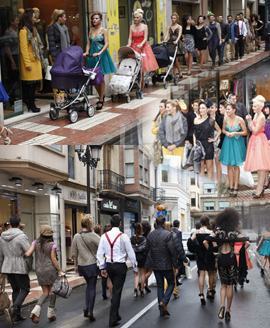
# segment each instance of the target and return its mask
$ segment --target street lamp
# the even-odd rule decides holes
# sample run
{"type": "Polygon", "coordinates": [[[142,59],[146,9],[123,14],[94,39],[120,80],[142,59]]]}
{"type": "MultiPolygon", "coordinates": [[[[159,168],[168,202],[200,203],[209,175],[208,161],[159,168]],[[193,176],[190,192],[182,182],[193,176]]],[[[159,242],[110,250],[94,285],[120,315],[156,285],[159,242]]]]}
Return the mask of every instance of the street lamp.
{"type": "Polygon", "coordinates": [[[87,145],[86,148],[85,152],[83,155],[84,150],[84,146],[79,145],[75,145],[75,152],[77,152],[79,160],[84,163],[87,167],[87,213],[89,214],[91,213],[90,206],[90,167],[92,168],[96,168],[99,160],[100,160],[100,151],[102,147],[103,146],[97,145],[90,145],[92,146],[87,145]]]}

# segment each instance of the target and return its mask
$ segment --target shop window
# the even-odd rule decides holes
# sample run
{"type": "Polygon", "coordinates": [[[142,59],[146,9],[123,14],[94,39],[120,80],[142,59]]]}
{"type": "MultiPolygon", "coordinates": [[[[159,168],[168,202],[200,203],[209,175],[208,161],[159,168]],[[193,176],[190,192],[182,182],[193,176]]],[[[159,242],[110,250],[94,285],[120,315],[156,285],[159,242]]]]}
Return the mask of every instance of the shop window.
{"type": "Polygon", "coordinates": [[[215,209],[215,202],[204,202],[204,211],[214,211],[215,209]]]}
{"type": "Polygon", "coordinates": [[[191,185],[195,185],[195,178],[191,178],[191,185]]]}
{"type": "Polygon", "coordinates": [[[134,163],[126,163],[125,166],[125,183],[128,184],[133,184],[134,182],[134,163]]]}

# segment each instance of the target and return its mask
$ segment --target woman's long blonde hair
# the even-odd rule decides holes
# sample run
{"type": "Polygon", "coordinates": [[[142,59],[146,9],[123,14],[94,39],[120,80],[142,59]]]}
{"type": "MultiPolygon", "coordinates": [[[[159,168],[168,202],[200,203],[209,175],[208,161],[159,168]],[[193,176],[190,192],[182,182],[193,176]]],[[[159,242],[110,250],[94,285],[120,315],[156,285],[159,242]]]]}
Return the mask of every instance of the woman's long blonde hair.
{"type": "Polygon", "coordinates": [[[180,102],[176,99],[172,100],[168,100],[166,103],[166,104],[170,104],[174,107],[175,107],[177,111],[181,112],[181,109],[180,102]]]}
{"type": "Polygon", "coordinates": [[[82,219],[81,222],[81,223],[82,228],[86,228],[90,233],[92,230],[92,229],[94,218],[89,214],[85,214],[82,219]]]}
{"type": "Polygon", "coordinates": [[[61,10],[55,9],[54,10],[51,16],[51,21],[49,25],[48,26],[48,27],[52,25],[56,22],[57,22],[57,21],[59,17],[63,17],[64,14],[66,14],[64,10],[60,9],[61,10]]]}

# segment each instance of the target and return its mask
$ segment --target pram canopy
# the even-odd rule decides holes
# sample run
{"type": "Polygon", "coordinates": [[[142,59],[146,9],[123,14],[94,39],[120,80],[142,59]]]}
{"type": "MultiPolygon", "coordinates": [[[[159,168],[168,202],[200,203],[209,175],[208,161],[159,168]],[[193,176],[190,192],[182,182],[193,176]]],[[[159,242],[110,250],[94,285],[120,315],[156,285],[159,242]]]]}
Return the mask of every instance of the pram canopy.
{"type": "Polygon", "coordinates": [[[64,89],[77,88],[79,83],[85,83],[88,79],[82,74],[83,56],[83,52],[80,46],[71,46],[64,50],[63,52],[59,53],[50,72],[52,77],[52,88],[64,89]]]}
{"type": "Polygon", "coordinates": [[[152,49],[156,59],[159,66],[159,68],[163,68],[169,66],[171,63],[169,50],[166,44],[158,44],[154,46],[153,45],[152,49]]]}
{"type": "Polygon", "coordinates": [[[118,59],[120,64],[122,60],[126,58],[136,58],[136,60],[140,60],[141,59],[141,55],[132,48],[127,46],[122,46],[124,47],[120,47],[118,51],[118,59]]]}

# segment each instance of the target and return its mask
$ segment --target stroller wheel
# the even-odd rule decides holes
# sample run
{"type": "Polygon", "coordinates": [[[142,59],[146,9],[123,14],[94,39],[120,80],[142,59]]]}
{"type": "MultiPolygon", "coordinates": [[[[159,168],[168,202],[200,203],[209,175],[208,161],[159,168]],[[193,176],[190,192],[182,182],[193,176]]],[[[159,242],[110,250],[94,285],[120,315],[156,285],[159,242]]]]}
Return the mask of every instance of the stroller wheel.
{"type": "Polygon", "coordinates": [[[164,89],[167,89],[168,87],[168,85],[166,81],[163,85],[164,85],[164,89]]]}
{"type": "Polygon", "coordinates": [[[126,102],[129,103],[130,101],[130,96],[127,96],[126,98],[126,102]]]}
{"type": "Polygon", "coordinates": [[[72,110],[69,114],[69,118],[71,123],[75,123],[78,119],[78,112],[74,110],[72,110]]]}
{"type": "Polygon", "coordinates": [[[177,86],[178,82],[178,77],[176,75],[174,78],[174,85],[177,86]]]}
{"type": "Polygon", "coordinates": [[[55,108],[55,104],[53,103],[50,104],[50,108],[49,115],[51,120],[56,120],[59,116],[59,110],[55,108]]]}
{"type": "Polygon", "coordinates": [[[88,105],[86,111],[87,111],[87,115],[90,117],[94,116],[95,110],[93,106],[92,105],[88,105]]]}
{"type": "Polygon", "coordinates": [[[115,95],[111,95],[111,101],[114,102],[116,101],[116,99],[115,95]]]}

